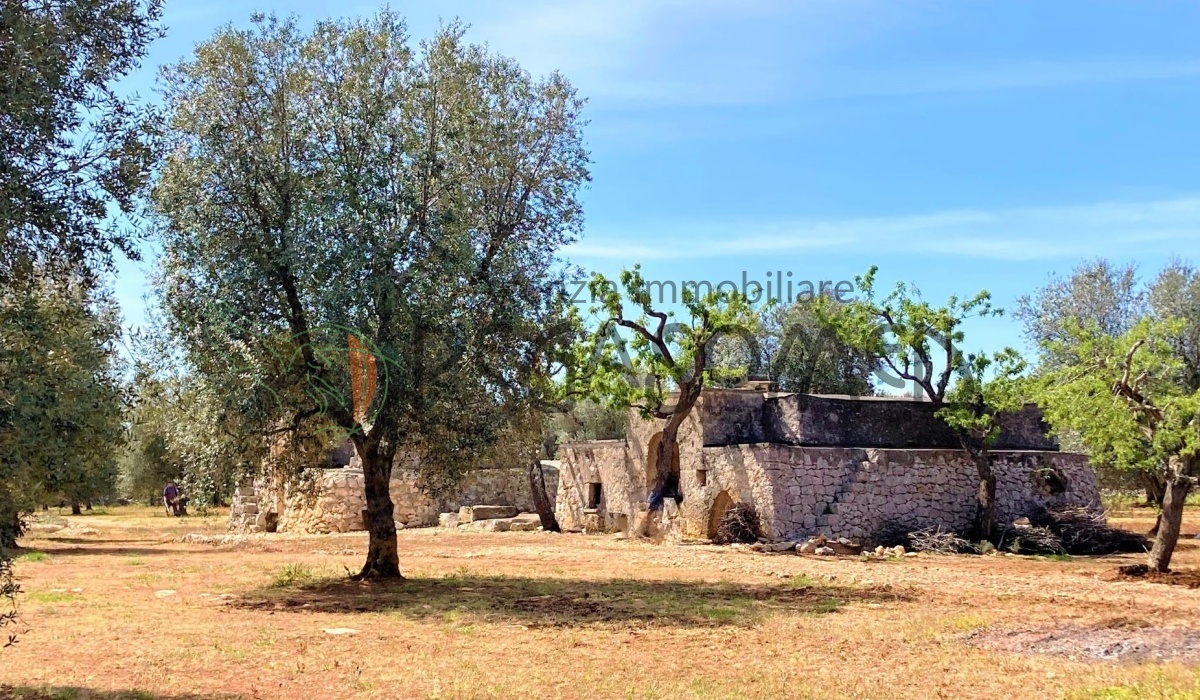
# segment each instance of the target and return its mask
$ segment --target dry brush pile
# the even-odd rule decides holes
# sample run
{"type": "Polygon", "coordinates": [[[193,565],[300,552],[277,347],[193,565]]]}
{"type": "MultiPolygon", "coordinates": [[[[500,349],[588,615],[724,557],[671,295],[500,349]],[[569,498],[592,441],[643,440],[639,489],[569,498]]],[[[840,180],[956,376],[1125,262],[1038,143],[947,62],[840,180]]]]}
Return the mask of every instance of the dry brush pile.
{"type": "Polygon", "coordinates": [[[1001,530],[995,543],[973,542],[957,532],[945,530],[939,527],[910,531],[899,525],[892,525],[884,529],[877,539],[878,544],[885,546],[904,545],[908,550],[945,554],[980,554],[995,548],[1021,554],[1096,555],[1120,553],[1139,553],[1147,550],[1148,543],[1145,536],[1108,525],[1103,514],[1086,508],[1070,508],[1057,511],[1045,511],[1032,518],[1021,520],[1001,530]]]}

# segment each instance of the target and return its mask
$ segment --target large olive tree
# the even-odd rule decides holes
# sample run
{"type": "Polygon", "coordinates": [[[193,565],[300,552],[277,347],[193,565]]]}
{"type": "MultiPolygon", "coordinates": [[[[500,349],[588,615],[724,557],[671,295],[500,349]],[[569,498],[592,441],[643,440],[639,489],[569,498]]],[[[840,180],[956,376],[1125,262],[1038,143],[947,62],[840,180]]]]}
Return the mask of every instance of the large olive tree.
{"type": "Polygon", "coordinates": [[[258,16],[249,30],[225,28],[164,74],[172,147],[152,194],[165,255],[159,285],[173,334],[186,350],[188,366],[238,406],[238,417],[265,437],[320,424],[351,438],[364,467],[369,548],[360,576],[400,576],[389,481],[398,450],[419,450],[423,480],[432,487],[448,484],[495,441],[526,345],[553,308],[555,252],[579,232],[583,220],[577,193],[589,176],[581,137],[580,100],[562,75],[534,79],[514,62],[464,41],[462,28],[452,25],[414,46],[401,18],[387,10],[369,19],[321,22],[307,33],[295,21],[258,16]]]}

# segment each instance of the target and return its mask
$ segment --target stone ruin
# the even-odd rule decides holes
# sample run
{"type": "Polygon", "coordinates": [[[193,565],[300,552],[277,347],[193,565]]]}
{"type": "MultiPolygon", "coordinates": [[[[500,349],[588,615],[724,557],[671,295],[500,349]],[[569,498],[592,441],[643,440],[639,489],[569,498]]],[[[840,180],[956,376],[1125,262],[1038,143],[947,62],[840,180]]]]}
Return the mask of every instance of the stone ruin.
{"type": "MultiPolygon", "coordinates": [[[[361,464],[351,444],[347,443],[332,453],[328,464],[314,475],[316,482],[311,489],[293,488],[262,479],[248,479],[236,488],[232,502],[229,529],[235,532],[289,532],[315,534],[339,533],[365,530],[364,515],[366,504],[361,464]]],[[[535,510],[526,469],[477,468],[469,472],[454,495],[437,499],[420,488],[417,474],[418,456],[405,452],[397,456],[390,484],[390,493],[394,506],[394,517],[398,528],[438,525],[440,514],[464,512],[463,522],[486,519],[468,516],[473,506],[497,506],[513,511],[508,519],[535,510]]],[[[544,461],[542,465],[548,494],[552,502],[557,491],[558,462],[544,461]]],[[[491,524],[490,529],[535,529],[522,525],[512,527],[491,524]]],[[[493,514],[488,519],[503,519],[493,514]]],[[[474,529],[486,529],[477,524],[474,529]]]]}
{"type": "MultiPolygon", "coordinates": [[[[971,527],[976,509],[977,468],[929,402],[904,398],[807,395],[756,389],[706,389],[680,431],[677,472],[683,494],[676,520],[684,536],[710,539],[726,510],[739,502],[752,506],[768,539],[799,540],[816,536],[869,540],[888,531],[933,528],[961,532],[971,527]]],[[[655,470],[653,461],[663,421],[645,421],[631,410],[626,439],[569,443],[560,446],[561,469],[555,511],[562,528],[594,532],[639,532],[646,516],[647,486],[655,470]]],[[[1060,452],[1035,406],[1000,417],[1001,432],[990,454],[997,477],[998,518],[1002,524],[1037,514],[1040,510],[1073,507],[1101,509],[1096,475],[1083,455],[1060,452]]]]}
{"type": "MultiPolygon", "coordinates": [[[[766,539],[798,541],[816,537],[869,541],[884,533],[939,528],[944,531],[963,531],[971,527],[976,507],[976,467],[929,402],[895,397],[861,397],[791,394],[759,387],[750,389],[706,389],[680,432],[677,472],[684,499],[671,507],[681,536],[711,539],[724,513],[736,504],[748,504],[756,514],[766,539]]],[[[547,492],[564,531],[640,533],[646,514],[647,486],[655,470],[653,460],[663,421],[647,421],[630,411],[626,439],[567,443],[559,447],[560,462],[543,462],[547,492]]],[[[1001,432],[990,454],[997,477],[997,517],[1003,524],[1050,509],[1077,507],[1100,511],[1098,481],[1085,456],[1058,451],[1037,408],[1032,406],[1000,417],[1001,432]]],[[[235,491],[230,520],[230,530],[330,533],[364,530],[363,474],[351,447],[331,454],[330,463],[318,472],[313,490],[291,489],[259,479],[245,482],[235,491]]],[[[470,471],[455,495],[436,499],[419,488],[415,454],[398,455],[390,485],[397,527],[445,526],[493,531],[538,529],[526,470],[481,468],[470,471]]]]}

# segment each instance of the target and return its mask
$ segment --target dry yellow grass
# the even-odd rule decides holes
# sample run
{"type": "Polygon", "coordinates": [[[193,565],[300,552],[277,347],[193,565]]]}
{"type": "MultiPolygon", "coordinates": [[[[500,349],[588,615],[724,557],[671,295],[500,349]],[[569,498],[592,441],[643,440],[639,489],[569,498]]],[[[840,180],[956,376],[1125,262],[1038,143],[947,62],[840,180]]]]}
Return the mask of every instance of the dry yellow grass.
{"type": "MultiPolygon", "coordinates": [[[[662,547],[605,537],[527,533],[471,534],[430,529],[400,534],[406,583],[364,586],[343,580],[365,551],[365,535],[311,537],[267,536],[218,545],[177,542],[186,531],[223,535],[224,516],[173,520],[152,509],[130,508],[74,518],[68,530],[34,534],[23,544],[46,554],[19,561],[25,631],[18,645],[0,654],[0,698],[354,698],[1200,698],[1200,669],[1186,663],[1110,663],[984,650],[963,641],[973,631],[1061,625],[1106,626],[1119,617],[1128,628],[1176,626],[1200,628],[1200,591],[1140,582],[1105,582],[1095,575],[1138,557],[1075,558],[1059,561],[1021,557],[918,557],[889,562],[752,554],[711,546],[662,547]],[[327,635],[330,628],[352,628],[354,634],[327,635]]],[[[1179,567],[1200,567],[1200,542],[1188,540],[1177,554],[1179,567]]],[[[1128,511],[1119,522],[1147,528],[1146,511],[1128,511]]],[[[1189,512],[1185,533],[1200,530],[1200,511],[1189,512]]]]}

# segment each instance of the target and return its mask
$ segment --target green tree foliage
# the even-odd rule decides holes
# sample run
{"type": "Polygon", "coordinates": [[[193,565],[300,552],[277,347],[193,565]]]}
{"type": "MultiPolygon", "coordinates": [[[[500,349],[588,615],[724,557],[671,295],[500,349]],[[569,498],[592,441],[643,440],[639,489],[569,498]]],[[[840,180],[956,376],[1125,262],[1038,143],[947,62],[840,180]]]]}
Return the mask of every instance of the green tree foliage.
{"type": "Polygon", "coordinates": [[[574,401],[580,393],[580,368],[574,364],[576,345],[583,335],[582,323],[577,311],[560,288],[540,328],[527,339],[524,352],[515,366],[506,391],[502,424],[497,438],[484,455],[484,460],[502,468],[526,468],[534,504],[544,530],[556,532],[561,531],[547,489],[541,460],[553,457],[557,448],[558,436],[556,427],[564,416],[572,414],[574,401]]]}
{"type": "MultiPolygon", "coordinates": [[[[1076,359],[1075,343],[1081,338],[1077,328],[1087,328],[1112,336],[1121,336],[1149,315],[1173,331],[1166,341],[1179,363],[1180,386],[1187,390],[1200,389],[1200,274],[1188,263],[1176,259],[1167,265],[1147,284],[1139,277],[1135,265],[1118,265],[1102,259],[1082,263],[1067,278],[1053,277],[1048,284],[1031,295],[1019,298],[1016,317],[1024,323],[1026,337],[1039,348],[1039,372],[1049,372],[1076,359]]],[[[1088,453],[1104,484],[1117,488],[1141,487],[1145,489],[1148,502],[1161,508],[1165,492],[1165,485],[1158,470],[1127,470],[1108,462],[1102,454],[1094,453],[1072,430],[1062,429],[1059,438],[1065,448],[1088,453]]]]}
{"type": "Polygon", "coordinates": [[[161,0],[57,0],[7,0],[0,7],[0,149],[0,250],[0,281],[8,285],[15,278],[39,272],[87,274],[92,263],[107,262],[114,248],[132,257],[137,254],[129,232],[110,212],[132,213],[156,157],[153,147],[156,113],[114,93],[112,85],[139,65],[149,43],[160,35],[161,0]]]}
{"type": "Polygon", "coordinates": [[[37,504],[59,499],[77,503],[113,494],[116,478],[116,454],[124,439],[123,416],[124,398],[115,346],[120,332],[114,303],[99,290],[80,284],[65,285],[48,280],[19,294],[0,292],[0,427],[0,508],[9,524],[19,512],[32,510],[37,504]]]}
{"type": "Polygon", "coordinates": [[[1042,365],[1055,366],[1071,358],[1070,342],[1075,336],[1071,330],[1080,325],[1093,325],[1105,333],[1116,335],[1126,332],[1146,313],[1147,296],[1138,277],[1136,264],[1120,265],[1104,259],[1081,262],[1068,277],[1052,275],[1045,285],[1033,293],[1018,298],[1013,316],[1022,323],[1026,339],[1040,351],[1042,365]],[[1067,354],[1063,357],[1053,355],[1060,350],[1067,354]]]}
{"type": "MultiPolygon", "coordinates": [[[[859,396],[874,394],[873,376],[880,364],[878,359],[842,341],[834,329],[820,320],[815,311],[816,300],[805,298],[786,305],[774,305],[763,313],[760,331],[751,343],[741,336],[728,336],[720,339],[713,355],[715,365],[725,370],[724,374],[732,377],[731,384],[745,378],[736,371],[741,368],[749,375],[764,375],[784,391],[801,393],[836,394],[859,396]]],[[[826,303],[838,303],[827,298],[826,303]]]]}
{"type": "Polygon", "coordinates": [[[551,428],[555,445],[567,442],[578,441],[619,439],[626,437],[628,413],[628,408],[614,407],[598,400],[585,398],[570,405],[568,409],[553,416],[551,428]]]}
{"type": "Polygon", "coordinates": [[[161,386],[152,380],[141,378],[135,384],[137,394],[129,414],[129,434],[125,449],[120,458],[121,492],[131,500],[152,504],[158,503],[165,484],[171,481],[179,482],[184,477],[182,459],[172,450],[170,442],[171,423],[178,415],[164,398],[161,386]]]}
{"type": "Polygon", "coordinates": [[[1044,406],[1048,420],[1056,431],[1072,430],[1079,435],[1093,454],[1120,469],[1157,473],[1165,487],[1161,518],[1148,564],[1157,571],[1167,571],[1180,533],[1184,501],[1200,474],[1200,392],[1180,385],[1181,363],[1171,344],[1178,337],[1180,322],[1166,323],[1145,319],[1121,335],[1108,334],[1097,326],[1077,327],[1050,352],[1067,359],[1061,367],[1041,378],[1037,400],[1044,406]]]}
{"type": "Polygon", "coordinates": [[[401,446],[421,452],[421,478],[431,490],[452,485],[494,442],[510,417],[505,410],[530,367],[527,350],[556,311],[555,251],[577,235],[583,223],[577,192],[589,176],[580,130],[581,101],[563,76],[534,80],[512,61],[465,42],[456,24],[413,47],[401,18],[387,11],[366,20],[321,22],[307,35],[293,21],[258,16],[249,30],[223,29],[165,76],[172,148],[152,195],[165,254],[159,287],[172,336],[184,348],[187,370],[205,381],[240,434],[282,441],[300,433],[352,439],[364,469],[370,542],[362,576],[400,576],[392,507],[388,487],[393,461],[401,446]],[[351,355],[348,342],[365,346],[351,355]]]}
{"type": "Polygon", "coordinates": [[[579,382],[585,394],[603,401],[608,408],[617,410],[635,408],[644,419],[663,420],[664,424],[656,454],[652,455],[655,467],[654,483],[647,485],[650,492],[649,509],[652,513],[660,509],[665,498],[682,499],[678,473],[673,467],[678,464],[678,431],[698,400],[704,387],[720,377],[723,370],[711,368],[710,352],[721,337],[734,334],[752,338],[758,330],[758,315],[741,293],[713,290],[700,297],[685,287],[681,298],[688,317],[681,323],[672,321],[673,314],[655,309],[638,265],[621,273],[619,287],[597,273],[590,283],[590,293],[599,304],[592,312],[600,314],[602,320],[592,335],[576,347],[574,367],[586,368],[588,375],[579,382]],[[634,309],[633,316],[626,313],[626,303],[634,309]]]}
{"type": "Polygon", "coordinates": [[[1170,332],[1166,339],[1173,355],[1179,362],[1179,384],[1186,391],[1200,390],[1200,272],[1193,265],[1176,259],[1164,267],[1150,286],[1147,292],[1150,314],[1159,321],[1165,323],[1170,332]]]}
{"type": "MultiPolygon", "coordinates": [[[[115,433],[112,417],[118,413],[107,369],[92,361],[108,358],[109,320],[89,310],[85,287],[95,283],[94,265],[110,263],[114,248],[136,256],[130,235],[112,213],[132,214],[154,160],[155,114],[114,93],[113,84],[136,67],[150,41],[159,35],[160,1],[112,0],[6,0],[0,7],[0,207],[0,441],[0,597],[15,592],[6,552],[19,532],[19,511],[40,497],[86,498],[108,489],[112,475],[111,451],[98,438],[115,433]],[[63,380],[63,395],[54,395],[54,381],[63,380]],[[90,344],[82,336],[94,331],[90,344]]],[[[0,615],[0,627],[13,617],[0,615]]]]}
{"type": "Polygon", "coordinates": [[[937,408],[937,414],[957,433],[960,443],[976,465],[979,483],[974,534],[982,540],[992,540],[995,531],[996,481],[988,451],[1000,431],[996,419],[999,413],[1020,407],[1021,378],[1026,366],[1017,351],[1008,348],[991,356],[963,353],[960,348],[966,338],[961,326],[968,318],[1000,315],[986,290],[964,300],[952,296],[944,306],[935,306],[922,298],[920,292],[901,282],[885,297],[877,299],[874,285],[877,268],[873,267],[863,276],[855,279],[861,296],[854,300],[838,305],[819,298],[816,313],[844,342],[870,357],[878,357],[888,371],[912,385],[937,408]]]}

